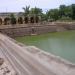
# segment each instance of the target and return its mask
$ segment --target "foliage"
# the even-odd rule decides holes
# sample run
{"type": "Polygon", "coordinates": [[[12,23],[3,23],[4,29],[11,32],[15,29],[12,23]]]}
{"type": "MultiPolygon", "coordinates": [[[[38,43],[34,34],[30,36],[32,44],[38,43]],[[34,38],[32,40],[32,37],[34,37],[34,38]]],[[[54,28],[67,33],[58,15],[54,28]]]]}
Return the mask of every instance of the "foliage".
{"type": "Polygon", "coordinates": [[[73,4],[68,6],[64,5],[60,5],[58,9],[51,9],[49,10],[45,13],[43,13],[42,9],[38,8],[37,7],[33,8],[30,9],[30,6],[25,6],[27,7],[22,9],[24,9],[24,14],[25,16],[32,15],[36,15],[34,16],[38,15],[36,16],[40,15],[41,17],[42,22],[43,21],[54,20],[52,21],[61,20],[75,20],[75,4],[73,4]]]}
{"type": "Polygon", "coordinates": [[[75,20],[75,4],[72,4],[72,19],[75,20]]]}
{"type": "Polygon", "coordinates": [[[69,17],[62,16],[60,19],[60,21],[71,21],[73,20],[69,17]]]}
{"type": "Polygon", "coordinates": [[[30,10],[30,6],[25,6],[27,7],[23,7],[24,12],[24,16],[28,16],[30,12],[29,8],[30,10]]]}
{"type": "Polygon", "coordinates": [[[59,10],[57,9],[52,9],[48,11],[47,14],[48,18],[55,20],[59,19],[59,10]]]}
{"type": "Polygon", "coordinates": [[[10,18],[12,26],[14,24],[16,24],[16,19],[13,13],[12,15],[11,13],[10,18]]]}
{"type": "Polygon", "coordinates": [[[59,9],[50,9],[50,10],[46,12],[47,18],[48,19],[52,19],[56,21],[57,20],[73,20],[71,19],[75,20],[75,4],[73,4],[68,6],[64,5],[60,5],[59,9]]]}
{"type": "Polygon", "coordinates": [[[42,9],[35,7],[36,8],[31,8],[30,13],[30,14],[35,15],[41,15],[42,13],[42,9]]]}

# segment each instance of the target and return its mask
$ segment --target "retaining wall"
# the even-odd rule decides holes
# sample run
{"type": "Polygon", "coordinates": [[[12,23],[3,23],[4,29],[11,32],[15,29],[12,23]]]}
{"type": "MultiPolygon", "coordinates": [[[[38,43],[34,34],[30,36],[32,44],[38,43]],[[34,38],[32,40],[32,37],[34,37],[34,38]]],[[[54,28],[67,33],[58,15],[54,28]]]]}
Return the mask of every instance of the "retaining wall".
{"type": "Polygon", "coordinates": [[[0,26],[0,32],[4,34],[6,34],[11,37],[20,36],[30,35],[34,35],[46,33],[51,32],[61,31],[70,30],[74,30],[75,28],[75,24],[68,24],[60,23],[62,24],[58,23],[55,23],[51,24],[32,24],[18,25],[13,25],[15,26],[10,25],[4,26],[0,26]]]}

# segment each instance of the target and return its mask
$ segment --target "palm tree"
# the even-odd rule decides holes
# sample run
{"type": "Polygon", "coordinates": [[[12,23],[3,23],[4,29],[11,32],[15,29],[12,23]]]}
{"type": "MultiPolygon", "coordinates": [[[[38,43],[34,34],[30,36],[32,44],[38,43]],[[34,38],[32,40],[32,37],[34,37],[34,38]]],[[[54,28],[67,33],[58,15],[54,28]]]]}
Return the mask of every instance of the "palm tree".
{"type": "Polygon", "coordinates": [[[29,8],[30,10],[30,6],[25,6],[27,7],[23,7],[24,12],[24,16],[28,16],[30,11],[29,8]]]}

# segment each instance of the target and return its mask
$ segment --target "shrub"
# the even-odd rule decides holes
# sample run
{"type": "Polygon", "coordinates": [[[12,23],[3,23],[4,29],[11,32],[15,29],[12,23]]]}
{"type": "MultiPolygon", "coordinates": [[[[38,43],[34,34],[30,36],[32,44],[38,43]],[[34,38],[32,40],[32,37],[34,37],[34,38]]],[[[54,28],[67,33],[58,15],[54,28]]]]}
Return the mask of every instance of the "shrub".
{"type": "Polygon", "coordinates": [[[71,21],[73,20],[69,17],[62,16],[64,17],[60,18],[60,21],[71,21]]]}
{"type": "Polygon", "coordinates": [[[16,19],[14,15],[15,14],[11,14],[10,18],[11,22],[11,24],[16,24],[16,19]]]}

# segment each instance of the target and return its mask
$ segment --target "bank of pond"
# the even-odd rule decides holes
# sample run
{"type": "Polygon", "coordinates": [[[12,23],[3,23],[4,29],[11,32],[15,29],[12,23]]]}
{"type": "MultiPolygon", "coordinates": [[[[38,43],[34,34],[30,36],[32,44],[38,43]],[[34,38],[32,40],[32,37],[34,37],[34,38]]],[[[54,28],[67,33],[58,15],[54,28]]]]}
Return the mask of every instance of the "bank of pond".
{"type": "Polygon", "coordinates": [[[65,32],[54,32],[40,35],[30,36],[16,37],[15,39],[20,42],[25,43],[23,44],[27,45],[35,46],[47,52],[49,52],[53,54],[61,57],[68,60],[68,61],[72,61],[70,62],[75,63],[75,31],[67,31],[65,32]]]}

